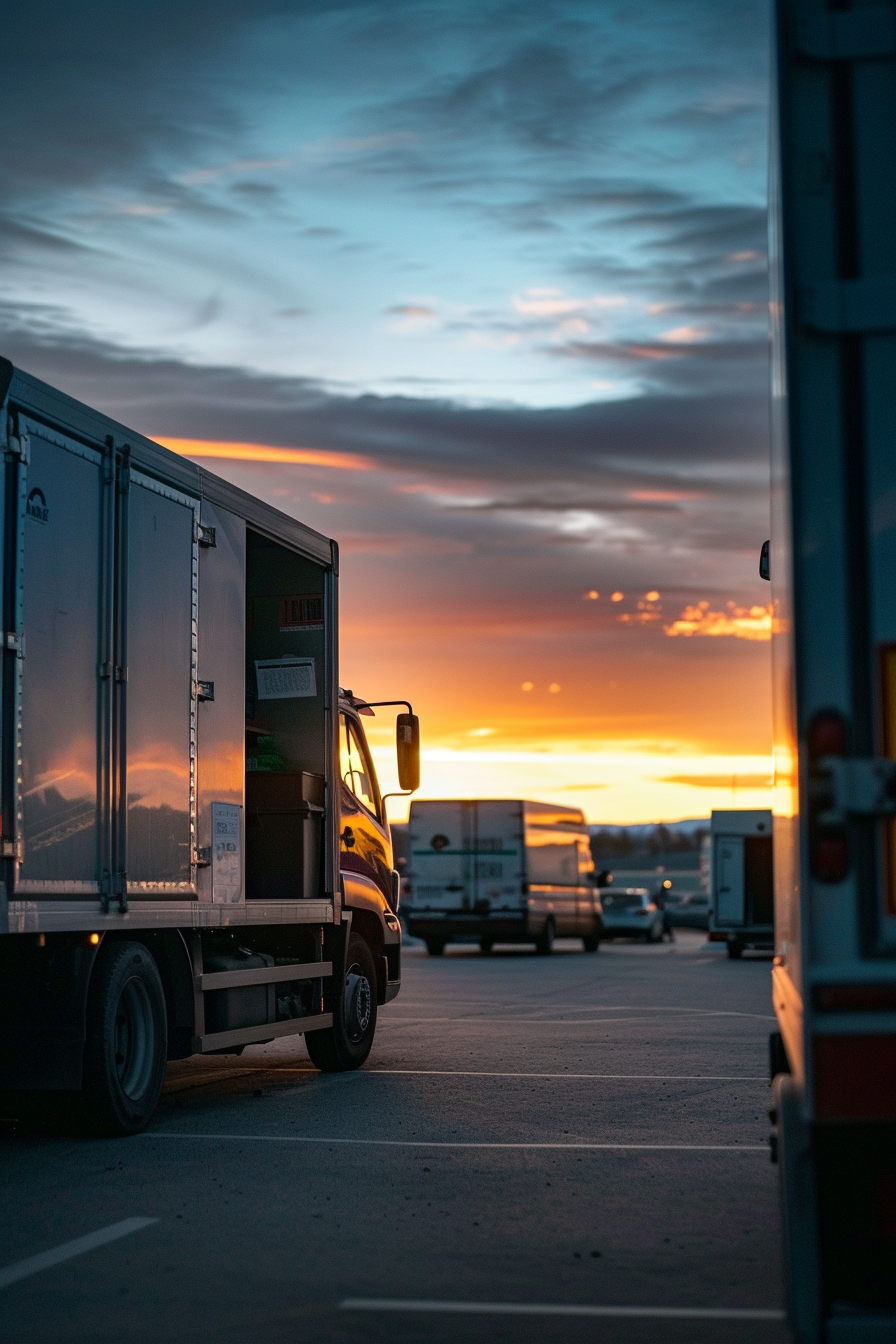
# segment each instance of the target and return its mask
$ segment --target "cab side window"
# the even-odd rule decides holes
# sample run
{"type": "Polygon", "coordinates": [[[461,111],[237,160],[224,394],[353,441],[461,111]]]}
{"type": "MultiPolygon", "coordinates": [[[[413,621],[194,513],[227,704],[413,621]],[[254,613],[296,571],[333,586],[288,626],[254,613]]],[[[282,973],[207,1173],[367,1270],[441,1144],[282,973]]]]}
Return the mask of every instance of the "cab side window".
{"type": "Polygon", "coordinates": [[[345,785],[368,811],[379,819],[379,803],[372,769],[366,749],[362,742],[352,721],[343,714],[340,718],[340,774],[345,785]]]}

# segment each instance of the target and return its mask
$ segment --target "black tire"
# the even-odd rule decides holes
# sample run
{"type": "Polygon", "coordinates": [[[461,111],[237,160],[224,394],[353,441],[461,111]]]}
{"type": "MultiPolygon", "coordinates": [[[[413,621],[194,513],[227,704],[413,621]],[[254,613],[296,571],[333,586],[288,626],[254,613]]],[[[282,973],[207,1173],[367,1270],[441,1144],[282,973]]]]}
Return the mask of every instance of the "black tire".
{"type": "Polygon", "coordinates": [[[366,941],[357,934],[351,934],[348,943],[343,991],[334,1002],[333,1027],[308,1033],[305,1038],[308,1053],[314,1065],[323,1072],[341,1072],[358,1068],[367,1060],[374,1039],[377,1016],[377,981],[373,956],[366,941]]]}
{"type": "Polygon", "coordinates": [[[426,939],[426,943],[427,951],[430,956],[438,957],[443,955],[445,950],[446,943],[438,939],[426,939]]]}
{"type": "Polygon", "coordinates": [[[493,950],[494,944],[493,940],[486,938],[481,938],[479,944],[482,955],[487,956],[491,954],[493,950]]]}
{"type": "Polygon", "coordinates": [[[146,1127],[157,1105],[164,1079],[167,1051],[167,1023],[164,993],[156,963],[147,948],[138,942],[106,942],[98,954],[90,984],[87,1005],[83,1088],[80,1105],[85,1126],[90,1133],[119,1136],[136,1134],[146,1127]]]}
{"type": "Polygon", "coordinates": [[[584,951],[587,953],[594,953],[598,951],[600,945],[601,939],[599,932],[596,929],[587,935],[584,935],[582,939],[584,951]]]}
{"type": "Polygon", "coordinates": [[[542,930],[535,942],[535,950],[537,955],[544,956],[550,955],[554,949],[555,932],[554,919],[549,916],[546,920],[542,930]]]}
{"type": "Polygon", "coordinates": [[[729,959],[742,959],[743,949],[742,945],[736,942],[727,942],[727,955],[729,959]]]}
{"type": "Polygon", "coordinates": [[[769,1059],[770,1081],[773,1082],[778,1075],[790,1075],[791,1069],[784,1045],[782,1035],[778,1030],[769,1034],[769,1059]]]}

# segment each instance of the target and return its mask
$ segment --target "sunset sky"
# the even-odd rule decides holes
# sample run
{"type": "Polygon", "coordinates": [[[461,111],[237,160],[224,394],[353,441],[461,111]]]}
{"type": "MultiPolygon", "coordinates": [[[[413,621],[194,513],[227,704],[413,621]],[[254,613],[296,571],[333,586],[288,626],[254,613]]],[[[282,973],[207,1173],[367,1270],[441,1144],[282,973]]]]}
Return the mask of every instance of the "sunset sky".
{"type": "MultiPolygon", "coordinates": [[[[581,805],[595,823],[704,817],[712,807],[769,805],[769,589],[757,577],[758,550],[768,531],[765,215],[768,12],[757,0],[559,0],[551,5],[472,0],[268,3],[264,0],[73,6],[37,1],[5,20],[5,143],[0,196],[0,353],[340,540],[342,556],[342,682],[373,699],[410,697],[424,722],[423,796],[506,794],[581,805]]],[[[372,738],[390,783],[392,723],[370,720],[372,738]]]]}

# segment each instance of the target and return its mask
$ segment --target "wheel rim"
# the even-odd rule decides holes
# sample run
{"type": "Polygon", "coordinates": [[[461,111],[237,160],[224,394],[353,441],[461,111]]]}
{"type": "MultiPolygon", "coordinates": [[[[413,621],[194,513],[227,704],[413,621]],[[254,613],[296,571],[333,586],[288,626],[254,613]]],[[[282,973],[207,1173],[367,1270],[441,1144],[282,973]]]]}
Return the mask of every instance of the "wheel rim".
{"type": "Polygon", "coordinates": [[[359,966],[355,963],[346,974],[344,994],[344,1016],[346,1031],[350,1041],[355,1044],[363,1037],[370,1024],[373,1002],[370,982],[359,966]]]}
{"type": "Polygon", "coordinates": [[[116,1009],[114,1041],[114,1061],[118,1082],[122,1092],[132,1100],[140,1100],[145,1095],[152,1075],[154,1060],[155,1022],[149,993],[143,980],[134,975],[123,984],[116,1009]]]}

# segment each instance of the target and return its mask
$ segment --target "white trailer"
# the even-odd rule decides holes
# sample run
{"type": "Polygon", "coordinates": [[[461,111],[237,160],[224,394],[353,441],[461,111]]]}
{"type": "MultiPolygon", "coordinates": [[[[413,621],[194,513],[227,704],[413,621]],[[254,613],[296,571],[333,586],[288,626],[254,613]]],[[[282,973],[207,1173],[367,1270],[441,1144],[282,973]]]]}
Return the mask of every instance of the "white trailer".
{"type": "Polygon", "coordinates": [[[538,952],[549,954],[556,936],[581,938],[587,951],[596,951],[602,934],[602,912],[584,815],[577,809],[519,800],[420,800],[411,804],[409,827],[409,857],[402,891],[408,932],[425,940],[430,954],[440,956],[448,942],[458,939],[477,942],[485,953],[496,943],[534,943],[538,952]]]}
{"type": "Polygon", "coordinates": [[[745,948],[772,949],[774,937],[772,822],[772,810],[714,810],[711,815],[711,884],[712,906],[710,937],[711,941],[725,941],[729,958],[740,958],[745,948]]]}
{"type": "Polygon", "coordinates": [[[772,181],[773,463],[772,583],[775,738],[775,958],[772,996],[780,1032],[772,1039],[775,1141],[781,1176],[786,1275],[791,1321],[799,1344],[866,1344],[896,1340],[896,188],[896,11],[893,4],[777,0],[778,97],[772,181]]]}
{"type": "MultiPolygon", "coordinates": [[[[150,1122],[168,1060],[302,1034],[312,1059],[321,1069],[342,1070],[362,1065],[372,1045],[378,1008],[399,993],[401,936],[388,822],[359,717],[374,709],[337,685],[337,544],[205,471],[0,360],[5,455],[0,476],[0,587],[4,616],[0,662],[0,1088],[7,1114],[57,1105],[101,1132],[134,1133],[150,1122]]],[[[418,722],[404,702],[396,723],[399,776],[408,790],[418,785],[418,722]]]]}

